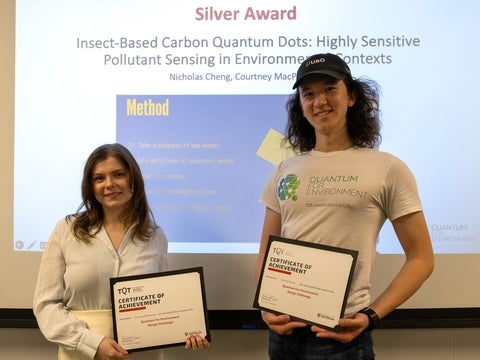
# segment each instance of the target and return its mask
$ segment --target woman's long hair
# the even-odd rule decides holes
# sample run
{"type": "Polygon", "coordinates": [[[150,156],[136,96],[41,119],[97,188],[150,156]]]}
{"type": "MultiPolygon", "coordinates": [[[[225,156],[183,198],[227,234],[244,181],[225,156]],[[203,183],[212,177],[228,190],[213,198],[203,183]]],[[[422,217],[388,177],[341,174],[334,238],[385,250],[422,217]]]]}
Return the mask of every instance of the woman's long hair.
{"type": "Polygon", "coordinates": [[[127,148],[119,143],[101,145],[93,151],[87,160],[84,169],[81,187],[82,198],[82,202],[75,214],[68,215],[66,219],[73,222],[73,233],[76,238],[87,243],[100,231],[104,217],[103,206],[96,200],[93,188],[93,171],[98,163],[105,160],[109,157],[113,157],[120,161],[130,175],[130,183],[129,185],[132,190],[132,197],[127,207],[120,216],[120,220],[127,228],[136,223],[133,233],[133,238],[145,241],[149,239],[153,234],[157,226],[152,212],[148,205],[143,178],[140,168],[134,157],[127,148]]]}

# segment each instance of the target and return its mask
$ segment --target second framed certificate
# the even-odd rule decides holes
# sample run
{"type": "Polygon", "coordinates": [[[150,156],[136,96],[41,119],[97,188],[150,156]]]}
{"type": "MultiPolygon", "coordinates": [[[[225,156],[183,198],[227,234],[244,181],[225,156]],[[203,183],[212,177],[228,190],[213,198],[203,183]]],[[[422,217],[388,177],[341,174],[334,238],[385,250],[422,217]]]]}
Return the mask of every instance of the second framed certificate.
{"type": "Polygon", "coordinates": [[[256,292],[253,307],[279,314],[288,314],[294,319],[335,331],[339,330],[338,321],[343,316],[354,269],[358,255],[357,251],[340,248],[274,236],[270,236],[256,292]]]}
{"type": "Polygon", "coordinates": [[[192,334],[198,334],[210,340],[203,276],[203,268],[194,268],[150,274],[114,278],[110,279],[111,289],[114,335],[116,341],[127,350],[136,351],[181,345],[184,345],[187,337],[192,334]]]}

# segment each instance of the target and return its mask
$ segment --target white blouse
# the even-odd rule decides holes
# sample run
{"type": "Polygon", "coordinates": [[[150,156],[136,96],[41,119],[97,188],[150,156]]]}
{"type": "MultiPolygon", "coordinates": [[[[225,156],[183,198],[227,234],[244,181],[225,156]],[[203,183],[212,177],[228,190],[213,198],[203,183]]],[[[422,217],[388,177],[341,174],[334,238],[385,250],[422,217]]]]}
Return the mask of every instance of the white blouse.
{"type": "Polygon", "coordinates": [[[167,269],[167,240],[163,230],[159,228],[151,239],[145,242],[132,239],[132,227],[127,232],[117,252],[104,228],[87,244],[76,239],[72,234],[71,225],[63,218],[56,225],[47,243],[43,254],[33,301],[33,308],[39,327],[45,338],[67,349],[92,358],[104,336],[89,330],[84,322],[75,318],[68,310],[102,310],[111,309],[110,292],[110,278],[159,272],[167,269]]]}

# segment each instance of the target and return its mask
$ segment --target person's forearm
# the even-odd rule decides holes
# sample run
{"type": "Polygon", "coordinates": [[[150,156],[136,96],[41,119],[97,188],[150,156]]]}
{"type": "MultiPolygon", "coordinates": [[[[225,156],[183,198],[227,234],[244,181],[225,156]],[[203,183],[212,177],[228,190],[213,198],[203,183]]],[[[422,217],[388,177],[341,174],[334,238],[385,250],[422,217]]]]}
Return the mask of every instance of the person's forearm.
{"type": "Polygon", "coordinates": [[[380,296],[371,303],[370,307],[382,318],[409,299],[420,287],[433,271],[433,262],[429,260],[419,259],[412,259],[414,260],[407,261],[386,289],[380,295],[380,296]]]}

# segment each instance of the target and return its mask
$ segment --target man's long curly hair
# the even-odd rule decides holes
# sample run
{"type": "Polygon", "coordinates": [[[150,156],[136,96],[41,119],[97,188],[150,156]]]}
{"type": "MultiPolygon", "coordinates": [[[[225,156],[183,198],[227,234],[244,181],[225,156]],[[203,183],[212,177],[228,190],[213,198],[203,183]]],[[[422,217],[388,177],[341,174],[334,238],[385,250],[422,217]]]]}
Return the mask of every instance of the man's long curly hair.
{"type": "Polygon", "coordinates": [[[82,202],[75,214],[67,215],[66,220],[73,223],[73,233],[76,239],[89,243],[101,229],[104,217],[103,206],[96,200],[93,188],[93,171],[98,163],[105,160],[109,157],[113,157],[120,161],[130,176],[130,187],[132,190],[132,197],[126,209],[120,216],[120,220],[127,228],[136,223],[133,233],[133,238],[143,241],[147,241],[153,234],[158,227],[155,222],[154,216],[149,207],[145,191],[144,181],[138,164],[129,150],[121,144],[116,143],[102,145],[95,149],[88,158],[84,167],[83,177],[81,186],[82,202]]]}
{"type": "MultiPolygon", "coordinates": [[[[354,105],[348,108],[347,115],[347,126],[349,137],[355,146],[373,148],[377,147],[381,141],[380,128],[379,91],[378,84],[372,80],[362,79],[347,78],[343,80],[349,93],[354,95],[356,99],[354,105]]],[[[315,132],[313,127],[303,115],[300,100],[299,90],[297,89],[290,97],[287,102],[286,107],[288,114],[288,120],[286,130],[286,135],[284,140],[289,142],[293,149],[299,152],[305,152],[314,149],[316,141],[315,132]]],[[[331,80],[337,81],[327,75],[324,75],[331,80]]]]}

